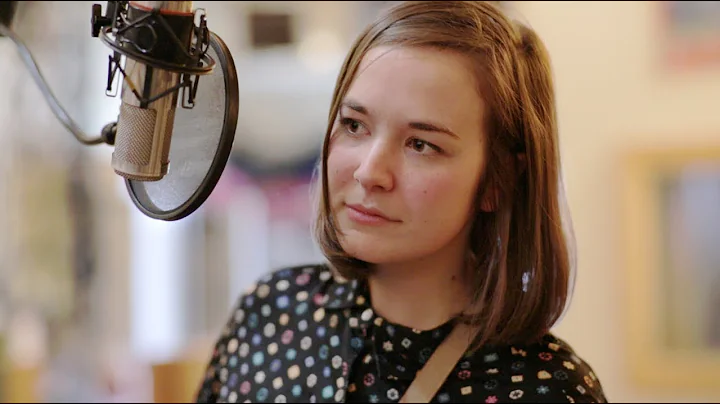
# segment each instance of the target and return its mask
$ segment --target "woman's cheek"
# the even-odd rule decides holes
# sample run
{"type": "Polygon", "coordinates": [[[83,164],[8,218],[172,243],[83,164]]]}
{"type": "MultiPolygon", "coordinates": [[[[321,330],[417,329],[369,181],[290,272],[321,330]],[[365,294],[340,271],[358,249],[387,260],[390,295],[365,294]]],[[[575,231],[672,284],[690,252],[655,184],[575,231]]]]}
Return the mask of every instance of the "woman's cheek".
{"type": "Polygon", "coordinates": [[[449,213],[463,210],[468,203],[471,196],[471,193],[465,183],[467,179],[458,176],[454,173],[442,173],[434,172],[423,176],[417,175],[410,175],[406,178],[407,184],[405,197],[410,209],[427,217],[436,216],[444,216],[449,213]]]}
{"type": "Polygon", "coordinates": [[[341,145],[335,145],[329,152],[327,163],[328,182],[331,192],[332,192],[341,188],[351,180],[353,175],[352,154],[347,151],[349,150],[341,145]]]}

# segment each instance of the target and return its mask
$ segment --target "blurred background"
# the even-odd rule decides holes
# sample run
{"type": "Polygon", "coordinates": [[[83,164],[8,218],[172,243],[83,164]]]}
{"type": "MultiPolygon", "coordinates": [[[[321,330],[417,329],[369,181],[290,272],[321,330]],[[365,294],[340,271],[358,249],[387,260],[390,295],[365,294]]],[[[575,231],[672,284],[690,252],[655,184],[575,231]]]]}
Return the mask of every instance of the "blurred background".
{"type": "MultiPolygon", "coordinates": [[[[238,295],[260,276],[277,267],[318,261],[322,258],[310,236],[310,174],[319,153],[336,76],[353,39],[388,2],[219,2],[195,1],[195,8],[205,8],[209,27],[227,43],[237,66],[240,95],[240,114],[232,157],[209,201],[188,218],[170,223],[148,219],[132,205],[122,179],[110,169],[111,146],[82,147],[56,120],[9,39],[0,37],[0,364],[0,399],[4,402],[40,402],[191,401],[214,344],[238,295]]],[[[720,2],[499,2],[514,16],[536,28],[549,49],[554,68],[565,184],[578,244],[578,271],[572,306],[554,331],[592,365],[611,402],[720,402],[720,174],[720,2]]],[[[13,23],[62,105],[87,133],[96,133],[118,115],[120,99],[105,96],[109,48],[90,34],[91,2],[20,1],[13,23]]]]}

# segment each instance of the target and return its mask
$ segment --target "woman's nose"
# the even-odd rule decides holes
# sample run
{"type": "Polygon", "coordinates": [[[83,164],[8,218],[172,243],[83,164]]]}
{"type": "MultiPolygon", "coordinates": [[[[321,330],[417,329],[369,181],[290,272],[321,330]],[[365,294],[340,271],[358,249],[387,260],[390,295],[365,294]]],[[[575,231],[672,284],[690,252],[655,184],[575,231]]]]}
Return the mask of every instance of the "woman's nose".
{"type": "Polygon", "coordinates": [[[360,161],[358,166],[354,173],[354,178],[361,186],[369,191],[375,190],[388,191],[393,189],[395,180],[393,170],[393,166],[396,159],[393,155],[392,148],[386,142],[380,141],[370,142],[367,147],[358,152],[360,161]]]}

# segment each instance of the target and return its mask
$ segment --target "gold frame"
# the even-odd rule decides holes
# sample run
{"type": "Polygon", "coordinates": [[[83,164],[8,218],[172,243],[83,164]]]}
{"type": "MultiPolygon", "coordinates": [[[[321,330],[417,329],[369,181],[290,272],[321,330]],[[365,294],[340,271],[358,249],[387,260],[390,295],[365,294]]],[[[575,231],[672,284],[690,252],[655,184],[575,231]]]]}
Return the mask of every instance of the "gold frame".
{"type": "Polygon", "coordinates": [[[720,144],[705,148],[695,148],[649,149],[631,152],[626,158],[621,172],[623,199],[623,235],[620,239],[624,257],[625,301],[625,319],[627,335],[627,366],[633,382],[640,386],[663,390],[691,389],[716,394],[720,393],[720,349],[715,350],[675,353],[665,350],[659,337],[662,323],[657,304],[662,298],[658,270],[661,258],[660,249],[660,224],[658,220],[660,211],[658,190],[653,188],[653,180],[663,174],[676,172],[689,163],[704,161],[720,164],[720,144]]]}

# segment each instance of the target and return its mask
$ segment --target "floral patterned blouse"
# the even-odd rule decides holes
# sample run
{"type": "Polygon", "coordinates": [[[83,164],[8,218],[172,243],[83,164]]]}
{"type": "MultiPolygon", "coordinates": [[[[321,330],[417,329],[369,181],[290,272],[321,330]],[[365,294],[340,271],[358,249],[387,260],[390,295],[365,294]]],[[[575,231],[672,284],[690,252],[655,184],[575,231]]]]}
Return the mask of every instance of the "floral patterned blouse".
{"type": "MultiPolygon", "coordinates": [[[[433,330],[421,331],[390,323],[373,312],[366,282],[344,280],[334,277],[326,265],[289,268],[273,272],[260,279],[250,291],[241,296],[216,345],[196,398],[198,402],[345,402],[394,403],[399,401],[416,374],[452,329],[451,321],[433,330]]],[[[529,346],[509,346],[486,348],[461,358],[432,401],[437,403],[454,402],[494,403],[503,402],[606,402],[600,382],[589,365],[576,355],[568,344],[549,333],[541,343],[529,346]]]]}

